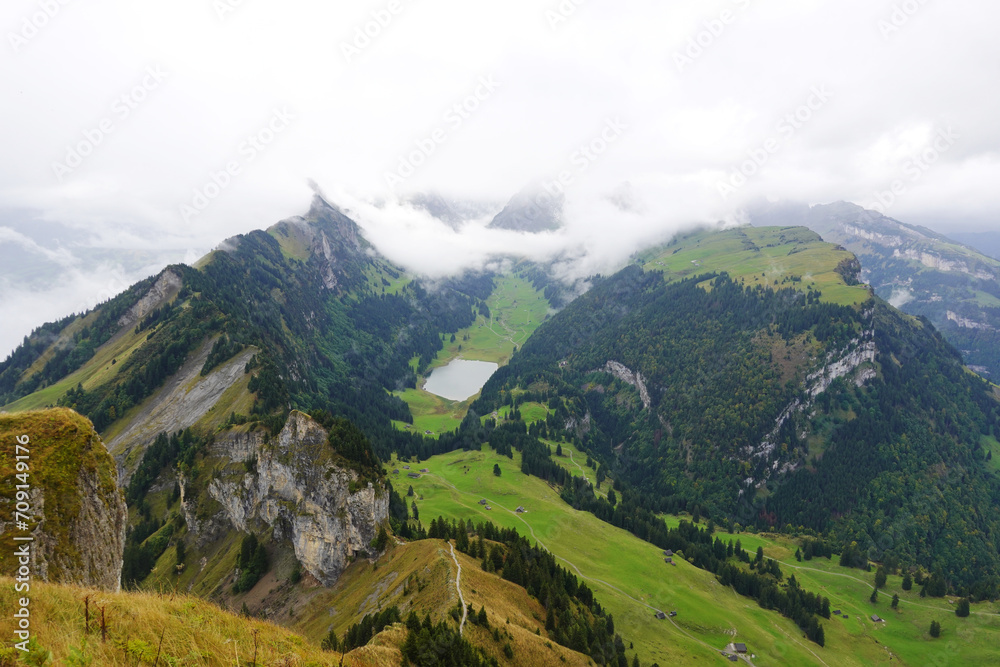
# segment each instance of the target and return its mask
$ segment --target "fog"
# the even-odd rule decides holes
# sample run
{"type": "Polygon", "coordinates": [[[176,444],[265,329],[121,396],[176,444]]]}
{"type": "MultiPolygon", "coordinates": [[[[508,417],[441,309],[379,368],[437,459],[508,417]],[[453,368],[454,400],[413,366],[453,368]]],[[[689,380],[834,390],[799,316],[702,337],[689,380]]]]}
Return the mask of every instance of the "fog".
{"type": "Polygon", "coordinates": [[[825,202],[846,199],[942,231],[995,229],[1000,208],[996,77],[1000,45],[993,34],[1000,7],[967,0],[939,3],[916,0],[735,0],[615,3],[573,0],[484,4],[444,0],[327,3],[314,0],[176,0],[165,4],[116,0],[7,0],[0,11],[3,159],[0,174],[0,355],[13,348],[34,326],[97,302],[169,262],[192,261],[227,238],[306,211],[314,183],[356,219],[380,252],[429,277],[486,265],[507,252],[552,262],[567,280],[615,268],[637,249],[691,225],[738,220],[743,205],[761,198],[825,202]],[[530,183],[547,185],[565,196],[562,229],[531,235],[487,228],[489,214],[530,183]],[[448,225],[408,202],[415,192],[484,203],[479,215],[448,225]]]}

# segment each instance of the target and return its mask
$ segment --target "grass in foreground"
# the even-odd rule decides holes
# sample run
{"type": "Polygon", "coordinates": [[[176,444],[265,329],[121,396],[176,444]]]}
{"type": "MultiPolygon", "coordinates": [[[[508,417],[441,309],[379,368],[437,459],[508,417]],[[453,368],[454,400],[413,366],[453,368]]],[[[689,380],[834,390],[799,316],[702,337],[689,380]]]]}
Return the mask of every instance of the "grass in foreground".
{"type": "MultiPolygon", "coordinates": [[[[221,667],[236,664],[249,664],[257,639],[257,663],[269,665],[303,665],[332,666],[342,663],[340,654],[324,651],[288,630],[269,623],[226,612],[208,602],[191,596],[148,593],[111,593],[36,581],[31,584],[31,630],[41,648],[52,653],[53,664],[64,665],[73,649],[92,659],[91,664],[105,667],[143,664],[152,665],[158,653],[160,663],[216,666],[221,667]],[[90,596],[90,633],[85,633],[84,598],[90,596]],[[102,607],[107,629],[106,641],[102,641],[100,621],[102,607]]],[[[14,610],[16,593],[11,579],[0,577],[0,608],[14,610]]],[[[5,613],[0,620],[0,634],[7,643],[14,634],[13,619],[5,613]]],[[[349,657],[343,664],[359,664],[349,657]]]]}

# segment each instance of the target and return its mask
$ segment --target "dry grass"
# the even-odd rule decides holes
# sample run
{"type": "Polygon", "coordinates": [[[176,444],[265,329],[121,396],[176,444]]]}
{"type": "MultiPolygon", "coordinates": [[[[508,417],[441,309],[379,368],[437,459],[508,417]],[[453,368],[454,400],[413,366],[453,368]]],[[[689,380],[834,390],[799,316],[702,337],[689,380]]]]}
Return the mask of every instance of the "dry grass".
{"type": "MultiPolygon", "coordinates": [[[[253,655],[255,634],[258,648],[257,663],[264,666],[338,665],[340,654],[324,651],[288,630],[272,624],[226,612],[208,602],[191,596],[148,593],[109,593],[72,586],[34,582],[31,589],[32,631],[40,645],[51,652],[56,665],[64,664],[72,646],[81,649],[84,645],[94,664],[109,667],[153,663],[158,650],[163,664],[221,666],[235,665],[238,651],[241,665],[248,664],[253,655]],[[90,596],[91,632],[84,633],[84,598],[90,596]],[[107,629],[106,641],[102,641],[100,626],[101,606],[104,610],[107,629]]],[[[14,609],[16,596],[11,579],[0,578],[0,609],[14,609]]],[[[13,620],[6,614],[0,617],[0,637],[13,638],[13,620]]],[[[348,660],[344,664],[363,664],[348,660]]]]}

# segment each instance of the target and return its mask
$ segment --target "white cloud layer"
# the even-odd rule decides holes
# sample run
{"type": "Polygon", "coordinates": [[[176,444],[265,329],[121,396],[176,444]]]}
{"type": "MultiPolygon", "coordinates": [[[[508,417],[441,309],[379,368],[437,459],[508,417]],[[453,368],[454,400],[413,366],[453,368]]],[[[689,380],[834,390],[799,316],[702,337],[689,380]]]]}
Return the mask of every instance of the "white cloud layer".
{"type": "MultiPolygon", "coordinates": [[[[438,0],[331,3],[314,0],[173,0],[165,4],[126,0],[6,0],[0,10],[0,137],[7,159],[0,162],[0,210],[26,210],[86,234],[89,247],[162,251],[162,264],[213,246],[229,235],[263,227],[306,208],[311,178],[356,215],[376,245],[392,258],[430,274],[481,263],[494,250],[516,251],[536,257],[586,256],[572,271],[607,270],[641,245],[690,223],[731,219],[743,203],[763,197],[882,204],[890,216],[939,228],[995,228],[1000,210],[1000,131],[996,80],[1000,42],[994,38],[1000,7],[973,0],[704,0],[603,2],[511,0],[503,3],[438,0]],[[567,227],[531,241],[472,222],[460,234],[397,202],[406,193],[433,190],[448,196],[503,201],[533,179],[553,179],[566,175],[567,227]],[[608,201],[627,182],[637,206],[626,213],[608,201]]],[[[1,351],[11,348],[32,327],[63,312],[57,289],[43,308],[14,275],[3,273],[1,351]]],[[[65,284],[101,283],[116,265],[81,262],[72,248],[50,246],[33,251],[67,272],[65,284]]],[[[24,244],[24,239],[5,233],[0,245],[24,244]]]]}

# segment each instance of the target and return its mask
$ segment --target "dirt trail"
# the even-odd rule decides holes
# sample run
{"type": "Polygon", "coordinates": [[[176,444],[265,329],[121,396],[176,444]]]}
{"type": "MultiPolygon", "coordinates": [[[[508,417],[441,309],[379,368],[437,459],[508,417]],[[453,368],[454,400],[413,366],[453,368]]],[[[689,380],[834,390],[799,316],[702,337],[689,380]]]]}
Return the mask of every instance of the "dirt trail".
{"type": "MultiPolygon", "coordinates": [[[[542,548],[547,550],[557,558],[567,563],[577,574],[580,578],[603,586],[619,595],[628,599],[635,603],[655,612],[660,612],[661,610],[637,599],[613,585],[605,581],[584,575],[580,569],[571,561],[556,554],[538,538],[530,524],[517,512],[483,496],[493,506],[498,507],[517,517],[528,529],[532,537],[542,548]]],[[[721,649],[710,645],[688,632],[676,623],[673,618],[668,616],[667,619],[675,629],[687,637],[715,653],[721,649]]],[[[463,492],[440,476],[432,475],[460,495],[480,497],[470,493],[463,492]]],[[[464,599],[463,600],[463,615],[462,624],[464,625],[466,613],[464,599]]],[[[743,658],[748,664],[753,665],[748,658],[743,658]]],[[[451,555],[455,558],[453,546],[451,555]]],[[[459,579],[461,569],[459,565],[459,579]]],[[[461,589],[459,593],[461,599],[461,589]]]]}
{"type": "Polygon", "coordinates": [[[462,617],[459,630],[461,635],[462,635],[467,618],[467,607],[461,589],[461,567],[456,556],[453,544],[449,543],[451,554],[457,568],[457,571],[455,583],[462,608],[462,617]]]}

